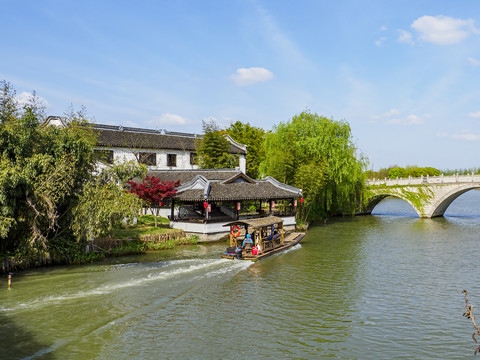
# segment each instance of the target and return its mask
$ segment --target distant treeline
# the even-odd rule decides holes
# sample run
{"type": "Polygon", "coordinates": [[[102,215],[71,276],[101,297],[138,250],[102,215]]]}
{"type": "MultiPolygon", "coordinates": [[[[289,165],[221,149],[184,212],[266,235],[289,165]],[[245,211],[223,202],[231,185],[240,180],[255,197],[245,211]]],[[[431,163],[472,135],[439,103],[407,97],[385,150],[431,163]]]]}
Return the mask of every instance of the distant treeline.
{"type": "Polygon", "coordinates": [[[421,167],[414,165],[405,167],[401,167],[394,165],[387,168],[383,168],[378,171],[370,170],[366,172],[367,179],[380,179],[387,178],[391,179],[400,178],[416,177],[427,176],[427,175],[431,176],[448,175],[452,175],[456,174],[463,175],[471,174],[472,172],[476,174],[480,173],[480,168],[463,169],[459,169],[439,170],[435,168],[431,167],[421,167]]]}

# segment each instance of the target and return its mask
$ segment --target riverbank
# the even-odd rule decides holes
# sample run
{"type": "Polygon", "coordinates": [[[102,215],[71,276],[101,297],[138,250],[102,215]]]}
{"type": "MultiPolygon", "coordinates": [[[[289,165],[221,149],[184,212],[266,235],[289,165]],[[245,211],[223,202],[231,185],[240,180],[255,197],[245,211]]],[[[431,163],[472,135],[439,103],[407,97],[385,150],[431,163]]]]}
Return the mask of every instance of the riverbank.
{"type": "Polygon", "coordinates": [[[158,227],[154,226],[155,220],[152,215],[139,216],[135,225],[119,225],[112,230],[111,236],[87,242],[78,242],[74,243],[68,242],[57,243],[48,251],[25,254],[0,255],[0,273],[6,273],[44,266],[57,265],[83,264],[110,257],[139,254],[151,251],[170,249],[180,245],[194,245],[198,243],[200,237],[193,235],[187,236],[183,230],[169,229],[169,219],[157,217],[158,227]]]}

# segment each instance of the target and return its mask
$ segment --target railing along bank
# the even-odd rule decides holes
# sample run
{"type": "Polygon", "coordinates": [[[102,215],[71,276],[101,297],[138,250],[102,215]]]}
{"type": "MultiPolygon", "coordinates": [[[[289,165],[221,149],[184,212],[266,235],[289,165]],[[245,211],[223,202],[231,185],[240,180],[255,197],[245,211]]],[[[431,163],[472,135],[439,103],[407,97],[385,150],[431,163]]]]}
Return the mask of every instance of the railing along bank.
{"type": "Polygon", "coordinates": [[[366,181],[367,186],[374,185],[396,186],[397,185],[409,185],[442,184],[461,183],[480,182],[480,175],[476,175],[472,173],[468,175],[457,175],[459,174],[444,176],[443,174],[438,176],[429,176],[429,175],[418,177],[399,178],[393,179],[384,178],[384,179],[374,179],[366,181]]]}

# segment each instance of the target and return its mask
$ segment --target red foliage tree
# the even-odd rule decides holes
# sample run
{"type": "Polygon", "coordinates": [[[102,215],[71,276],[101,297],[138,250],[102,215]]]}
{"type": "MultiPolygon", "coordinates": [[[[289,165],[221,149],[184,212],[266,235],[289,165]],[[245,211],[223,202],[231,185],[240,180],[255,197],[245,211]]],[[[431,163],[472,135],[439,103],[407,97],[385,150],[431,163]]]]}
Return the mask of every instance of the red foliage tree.
{"type": "Polygon", "coordinates": [[[130,186],[129,192],[136,194],[140,198],[146,202],[149,207],[156,207],[155,220],[155,227],[157,227],[157,219],[159,211],[158,205],[166,199],[172,196],[177,192],[176,188],[180,185],[180,181],[163,181],[159,178],[154,176],[145,176],[143,183],[137,183],[133,181],[126,181],[130,186]]]}

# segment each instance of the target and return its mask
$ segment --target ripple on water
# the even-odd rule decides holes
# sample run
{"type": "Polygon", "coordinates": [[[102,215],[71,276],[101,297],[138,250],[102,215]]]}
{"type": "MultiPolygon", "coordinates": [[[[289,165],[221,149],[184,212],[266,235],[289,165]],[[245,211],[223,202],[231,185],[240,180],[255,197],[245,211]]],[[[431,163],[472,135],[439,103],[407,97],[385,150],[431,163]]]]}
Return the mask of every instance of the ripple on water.
{"type": "MultiPolygon", "coordinates": [[[[472,324],[462,317],[464,302],[461,289],[468,288],[473,304],[480,304],[479,270],[476,251],[479,239],[480,220],[473,217],[447,217],[443,219],[420,219],[408,216],[383,215],[329,220],[326,226],[312,226],[301,246],[255,263],[218,259],[223,246],[204,247],[200,259],[169,259],[113,265],[96,265],[94,272],[88,267],[47,273],[32,273],[23,286],[21,278],[9,295],[0,294],[0,316],[6,316],[24,330],[35,331],[39,342],[46,344],[54,357],[64,358],[73,353],[78,358],[127,358],[134,353],[146,358],[290,358],[313,359],[331,357],[345,359],[397,359],[464,358],[473,354],[472,324]],[[44,287],[51,279],[59,283],[50,295],[44,287]],[[42,291],[39,296],[28,294],[34,287],[42,291]]],[[[0,335],[8,328],[0,323],[0,335]]]]}

